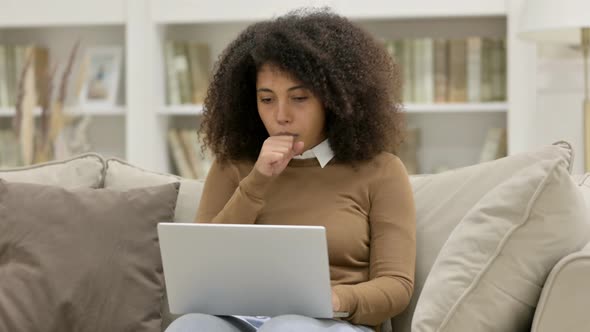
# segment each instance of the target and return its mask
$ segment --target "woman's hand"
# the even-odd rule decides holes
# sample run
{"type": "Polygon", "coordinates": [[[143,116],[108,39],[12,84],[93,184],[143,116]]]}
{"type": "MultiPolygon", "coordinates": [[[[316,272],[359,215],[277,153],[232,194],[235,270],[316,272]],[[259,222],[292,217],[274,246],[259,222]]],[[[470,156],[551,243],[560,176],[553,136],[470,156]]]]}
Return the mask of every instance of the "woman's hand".
{"type": "Polygon", "coordinates": [[[340,300],[338,296],[335,292],[332,291],[332,301],[333,311],[336,312],[340,311],[340,300]]]}
{"type": "Polygon", "coordinates": [[[261,173],[267,176],[277,176],[284,170],[289,162],[293,157],[302,153],[305,144],[301,141],[295,142],[296,138],[293,136],[284,136],[272,136],[265,140],[262,147],[257,161],[256,162],[254,167],[261,173]]]}

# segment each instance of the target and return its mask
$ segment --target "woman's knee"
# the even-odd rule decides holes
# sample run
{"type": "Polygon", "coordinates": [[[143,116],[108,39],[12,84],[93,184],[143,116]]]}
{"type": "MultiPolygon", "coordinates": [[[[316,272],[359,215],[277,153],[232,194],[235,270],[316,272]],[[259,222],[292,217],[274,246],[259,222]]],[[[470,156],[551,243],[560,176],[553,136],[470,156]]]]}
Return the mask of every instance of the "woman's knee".
{"type": "Polygon", "coordinates": [[[182,316],[173,321],[166,330],[166,332],[196,332],[200,331],[223,332],[230,332],[241,331],[228,321],[216,316],[197,313],[191,313],[182,316]]]}
{"type": "Polygon", "coordinates": [[[304,316],[298,315],[280,315],[282,316],[277,316],[264,323],[258,331],[259,332],[292,332],[309,331],[313,331],[322,327],[322,322],[316,319],[304,316]]]}
{"type": "Polygon", "coordinates": [[[319,319],[298,315],[283,315],[275,317],[264,323],[258,332],[298,332],[302,331],[309,332],[358,332],[370,330],[356,327],[347,322],[329,319],[319,319]]]}

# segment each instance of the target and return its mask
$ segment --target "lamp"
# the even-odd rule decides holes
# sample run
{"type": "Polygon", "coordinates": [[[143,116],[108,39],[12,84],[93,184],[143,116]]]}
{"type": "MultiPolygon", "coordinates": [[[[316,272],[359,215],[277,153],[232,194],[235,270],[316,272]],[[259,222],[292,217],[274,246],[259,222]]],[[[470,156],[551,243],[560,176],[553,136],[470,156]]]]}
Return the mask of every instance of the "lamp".
{"type": "Polygon", "coordinates": [[[525,0],[521,18],[520,37],[531,40],[575,44],[581,44],[584,64],[584,134],[585,170],[590,172],[590,101],[588,56],[590,52],[590,0],[525,0]]]}

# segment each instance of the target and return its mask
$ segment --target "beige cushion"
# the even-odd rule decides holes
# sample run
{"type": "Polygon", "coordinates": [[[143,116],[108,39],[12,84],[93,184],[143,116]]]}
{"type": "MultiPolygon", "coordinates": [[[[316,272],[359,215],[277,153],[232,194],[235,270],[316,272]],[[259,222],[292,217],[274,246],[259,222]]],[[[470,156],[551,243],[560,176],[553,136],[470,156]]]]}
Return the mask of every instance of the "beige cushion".
{"type": "Polygon", "coordinates": [[[569,332],[586,331],[590,325],[590,316],[587,311],[590,306],[590,243],[583,250],[569,255],[560,260],[552,270],[544,286],[535,314],[532,327],[532,332],[549,332],[558,331],[569,332]]]}
{"type": "Polygon", "coordinates": [[[179,195],[174,218],[175,222],[194,222],[203,186],[202,181],[182,178],[177,176],[149,171],[132,165],[122,160],[113,158],[106,161],[106,171],[104,185],[105,188],[109,188],[122,190],[175,182],[180,182],[180,186],[179,195]]]}
{"type": "Polygon", "coordinates": [[[97,188],[102,186],[104,167],[104,160],[99,154],[88,153],[66,160],[43,163],[32,166],[0,170],[0,178],[13,182],[34,183],[50,185],[55,185],[67,188],[83,187],[90,188],[97,188]]]}
{"type": "Polygon", "coordinates": [[[407,309],[392,320],[393,330],[397,332],[410,332],[412,317],[416,303],[427,276],[441,248],[454,228],[465,215],[486,193],[524,168],[540,161],[561,158],[569,162],[570,168],[573,163],[573,153],[571,147],[566,142],[560,142],[555,145],[543,147],[534,151],[514,155],[494,161],[433,175],[411,177],[417,212],[417,255],[414,294],[407,309]]]}
{"type": "Polygon", "coordinates": [[[544,283],[553,266],[564,256],[582,248],[590,238],[590,226],[583,196],[569,174],[569,162],[566,156],[554,159],[541,161],[524,169],[486,194],[466,215],[453,231],[438,256],[426,281],[417,305],[412,324],[412,332],[444,331],[523,331],[529,328],[544,283]]]}
{"type": "Polygon", "coordinates": [[[126,191],[82,188],[68,190],[54,186],[0,181],[0,331],[58,331],[62,332],[121,331],[157,332],[161,329],[160,303],[163,292],[162,266],[157,234],[157,222],[172,222],[178,187],[178,183],[126,191]]]}
{"type": "MultiPolygon", "coordinates": [[[[180,186],[174,217],[174,222],[194,222],[203,187],[203,183],[201,181],[182,178],[177,176],[149,171],[132,165],[120,159],[113,158],[106,161],[106,170],[104,187],[119,190],[123,190],[166,183],[179,182],[180,186]]],[[[162,331],[178,316],[170,313],[166,294],[164,294],[161,305],[162,321],[162,331]]]]}
{"type": "Polygon", "coordinates": [[[590,209],[590,173],[586,173],[582,175],[577,175],[573,177],[576,182],[577,182],[580,189],[581,190],[586,202],[588,208],[589,207],[590,209]]]}

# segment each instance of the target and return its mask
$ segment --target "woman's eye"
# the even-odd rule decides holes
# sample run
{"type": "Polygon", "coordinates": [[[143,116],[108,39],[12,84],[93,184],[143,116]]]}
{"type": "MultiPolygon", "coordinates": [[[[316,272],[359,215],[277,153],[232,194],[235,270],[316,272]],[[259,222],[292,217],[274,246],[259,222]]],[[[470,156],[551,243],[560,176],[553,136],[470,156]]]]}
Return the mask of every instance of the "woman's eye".
{"type": "Polygon", "coordinates": [[[260,102],[265,103],[269,103],[271,102],[271,98],[262,98],[261,97],[260,102]]]}
{"type": "Polygon", "coordinates": [[[302,96],[304,97],[293,97],[294,100],[300,102],[305,100],[309,98],[306,96],[302,96]]]}

